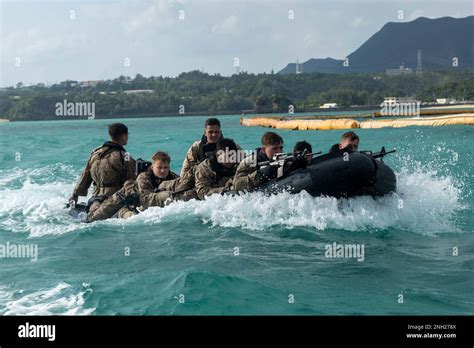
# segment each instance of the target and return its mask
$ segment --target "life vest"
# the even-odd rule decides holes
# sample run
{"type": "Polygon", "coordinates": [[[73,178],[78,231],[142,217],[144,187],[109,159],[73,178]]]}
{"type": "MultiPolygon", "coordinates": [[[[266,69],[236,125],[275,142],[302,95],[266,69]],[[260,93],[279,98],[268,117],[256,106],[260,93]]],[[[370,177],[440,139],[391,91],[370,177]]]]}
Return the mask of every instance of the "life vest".
{"type": "MultiPolygon", "coordinates": [[[[119,144],[110,141],[106,141],[103,145],[93,150],[93,155],[96,155],[99,161],[99,167],[100,165],[100,161],[107,155],[115,151],[119,151],[122,165],[123,167],[125,164],[125,154],[127,153],[124,147],[119,144]]],[[[121,186],[114,183],[108,184],[99,184],[93,180],[93,184],[96,186],[105,188],[106,187],[116,187],[121,186]]],[[[128,172],[124,171],[120,173],[120,180],[123,182],[127,179],[127,173],[128,172]]]]}
{"type": "MultiPolygon", "coordinates": [[[[202,137],[199,145],[198,158],[199,163],[203,162],[205,159],[210,158],[210,155],[216,152],[216,148],[217,144],[215,143],[208,143],[207,138],[204,134],[202,137]]],[[[220,139],[224,137],[223,136],[222,133],[220,139]]]]}
{"type": "Polygon", "coordinates": [[[159,186],[161,182],[169,180],[172,180],[176,178],[176,176],[170,171],[168,175],[165,179],[161,179],[155,176],[153,172],[151,167],[149,167],[146,173],[147,173],[147,177],[148,177],[154,189],[158,189],[159,186]]]}
{"type": "MultiPolygon", "coordinates": [[[[256,148],[255,151],[257,155],[257,164],[260,163],[270,161],[264,152],[263,153],[261,146],[260,148],[256,148]]],[[[257,169],[261,168],[260,167],[260,165],[257,165],[257,169]]]]}
{"type": "Polygon", "coordinates": [[[335,152],[340,151],[339,144],[340,143],[337,143],[332,146],[331,147],[329,150],[330,154],[332,152],[335,152]]]}
{"type": "Polygon", "coordinates": [[[209,159],[211,167],[211,168],[216,174],[216,181],[219,181],[221,178],[226,177],[231,177],[235,175],[237,164],[233,164],[232,168],[228,168],[219,163],[216,156],[213,156],[213,157],[209,159]]]}

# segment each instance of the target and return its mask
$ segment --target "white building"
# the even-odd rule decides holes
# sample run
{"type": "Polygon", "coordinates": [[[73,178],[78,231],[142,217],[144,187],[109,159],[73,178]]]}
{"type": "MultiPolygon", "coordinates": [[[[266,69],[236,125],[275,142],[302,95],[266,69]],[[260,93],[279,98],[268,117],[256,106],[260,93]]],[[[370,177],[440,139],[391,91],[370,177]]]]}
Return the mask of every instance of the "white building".
{"type": "Polygon", "coordinates": [[[381,113],[382,116],[419,116],[420,112],[420,108],[421,102],[411,98],[385,97],[383,102],[379,105],[382,108],[381,113]]]}
{"type": "Polygon", "coordinates": [[[153,90],[126,90],[128,91],[124,91],[123,93],[128,94],[137,94],[148,93],[152,93],[155,91],[153,90]]]}
{"type": "Polygon", "coordinates": [[[410,68],[404,68],[404,67],[403,63],[398,69],[388,69],[386,70],[386,74],[389,76],[394,76],[412,74],[413,72],[414,71],[410,68]]]}
{"type": "Polygon", "coordinates": [[[454,104],[458,103],[455,99],[449,98],[437,98],[436,101],[437,104],[454,104]]]}
{"type": "Polygon", "coordinates": [[[393,106],[398,105],[396,104],[410,103],[414,103],[418,102],[416,100],[412,98],[402,97],[385,97],[383,102],[380,105],[380,107],[393,106]]]}
{"type": "Polygon", "coordinates": [[[97,86],[98,83],[103,82],[103,80],[91,80],[87,81],[84,81],[80,82],[80,86],[83,87],[93,87],[97,86]]]}
{"type": "Polygon", "coordinates": [[[326,103],[320,106],[320,108],[326,109],[333,108],[337,108],[338,106],[338,104],[336,103],[326,103]]]}

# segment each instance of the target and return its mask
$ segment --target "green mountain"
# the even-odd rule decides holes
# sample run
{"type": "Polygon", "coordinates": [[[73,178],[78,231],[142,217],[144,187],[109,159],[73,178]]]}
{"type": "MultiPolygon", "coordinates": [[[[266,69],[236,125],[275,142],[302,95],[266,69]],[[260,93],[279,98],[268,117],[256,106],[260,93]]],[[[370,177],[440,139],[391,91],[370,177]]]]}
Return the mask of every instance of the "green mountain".
{"type": "MultiPolygon", "coordinates": [[[[344,66],[344,61],[330,58],[322,59],[311,59],[301,65],[300,70],[306,73],[314,72],[333,73],[376,72],[383,72],[390,68],[397,68],[403,64],[405,68],[416,70],[418,50],[421,50],[422,69],[427,70],[449,68],[457,61],[458,67],[465,69],[474,69],[474,15],[464,18],[458,18],[446,17],[434,19],[420,17],[410,22],[390,22],[386,24],[355,51],[348,55],[348,66],[344,66]]],[[[283,74],[294,74],[296,70],[296,63],[291,63],[278,73],[283,74]]]]}

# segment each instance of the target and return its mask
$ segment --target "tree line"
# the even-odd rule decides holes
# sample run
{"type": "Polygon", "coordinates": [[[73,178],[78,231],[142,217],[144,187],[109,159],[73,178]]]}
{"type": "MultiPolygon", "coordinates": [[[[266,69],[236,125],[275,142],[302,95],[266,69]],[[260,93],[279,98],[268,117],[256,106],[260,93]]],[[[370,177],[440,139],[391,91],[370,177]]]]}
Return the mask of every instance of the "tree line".
{"type": "Polygon", "coordinates": [[[97,117],[111,117],[166,114],[195,113],[224,114],[246,111],[258,113],[275,112],[287,112],[291,105],[295,112],[313,110],[325,103],[336,103],[342,107],[379,105],[386,96],[405,97],[412,97],[424,102],[434,102],[436,98],[452,98],[458,100],[474,100],[474,72],[469,70],[452,70],[427,71],[422,75],[387,76],[381,73],[335,74],[309,73],[288,75],[270,74],[251,74],[244,72],[226,77],[216,74],[212,75],[198,71],[190,71],[173,78],[158,76],[145,77],[139,74],[132,78],[123,76],[110,80],[102,81],[93,86],[83,87],[80,82],[68,80],[49,86],[41,84],[26,87],[19,83],[14,87],[5,88],[0,91],[0,117],[15,120],[57,119],[55,112],[55,105],[64,101],[81,103],[86,102],[94,102],[97,117]],[[151,93],[125,94],[126,90],[151,90],[151,93]]]}

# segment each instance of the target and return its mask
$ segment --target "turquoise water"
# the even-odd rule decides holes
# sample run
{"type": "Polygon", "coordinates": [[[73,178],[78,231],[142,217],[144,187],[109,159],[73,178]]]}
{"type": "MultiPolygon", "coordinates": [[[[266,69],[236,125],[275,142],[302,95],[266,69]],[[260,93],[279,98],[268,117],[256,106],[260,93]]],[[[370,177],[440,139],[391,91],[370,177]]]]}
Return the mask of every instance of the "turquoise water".
{"type": "MultiPolygon", "coordinates": [[[[179,202],[163,208],[153,208],[127,221],[113,220],[84,224],[70,218],[62,208],[92,149],[106,140],[106,126],[111,120],[76,120],[0,124],[0,244],[37,244],[39,249],[38,259],[0,258],[0,314],[90,314],[94,315],[209,314],[474,314],[474,301],[473,134],[473,127],[414,127],[399,129],[360,130],[361,149],[397,148],[397,153],[385,159],[398,176],[399,193],[376,200],[366,197],[339,201],[325,197],[313,198],[306,194],[263,197],[256,193],[235,198],[216,196],[202,202],[179,202]],[[365,245],[364,260],[325,257],[325,245],[334,243],[365,245]],[[458,248],[458,256],[453,255],[453,248],[458,248]]],[[[187,149],[201,134],[204,117],[124,119],[130,130],[129,152],[135,157],[149,158],[157,149],[168,151],[172,157],[172,168],[178,172],[187,149]]],[[[255,149],[265,128],[241,128],[238,116],[221,116],[224,134],[235,139],[245,149],[255,149]]],[[[281,131],[288,151],[298,140],[307,139],[316,150],[326,150],[339,139],[340,131],[315,132],[281,131]]]]}

